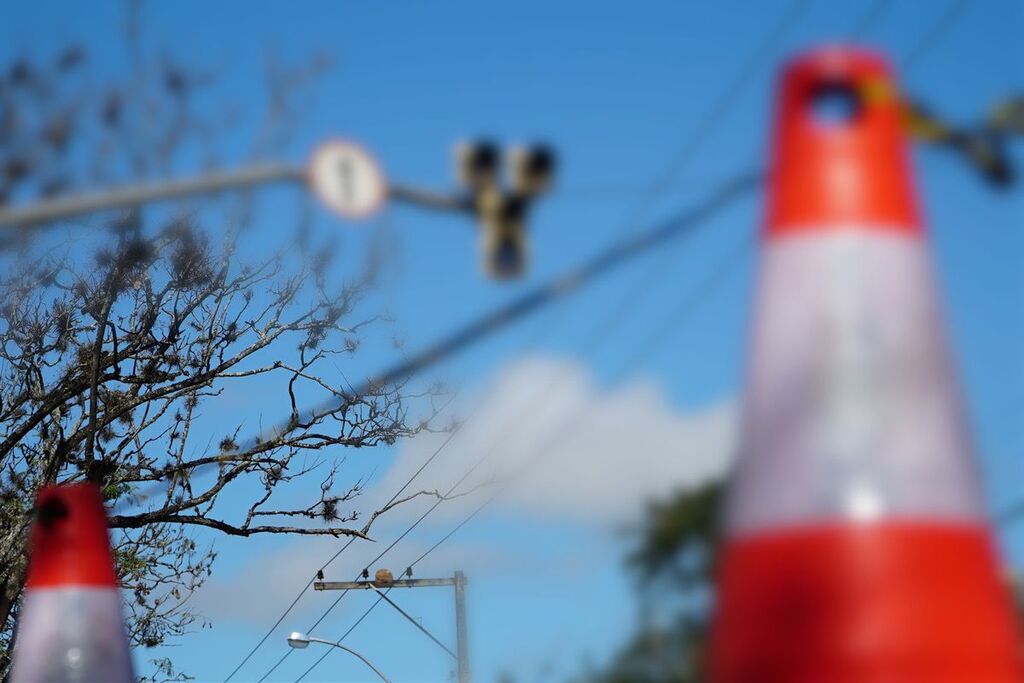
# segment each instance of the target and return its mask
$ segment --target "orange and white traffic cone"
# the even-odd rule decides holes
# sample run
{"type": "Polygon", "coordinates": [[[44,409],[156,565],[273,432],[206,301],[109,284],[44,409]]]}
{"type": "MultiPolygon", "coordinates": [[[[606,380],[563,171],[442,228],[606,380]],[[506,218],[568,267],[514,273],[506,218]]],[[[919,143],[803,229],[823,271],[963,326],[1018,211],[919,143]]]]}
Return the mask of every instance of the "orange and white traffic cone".
{"type": "Polygon", "coordinates": [[[989,532],[965,417],[944,339],[925,236],[916,204],[904,141],[901,106],[886,62],[872,53],[829,47],[795,59],[783,73],[743,421],[742,449],[728,496],[710,656],[712,683],[1020,683],[1024,678],[1010,597],[989,532]],[[851,104],[847,120],[826,122],[813,116],[814,101],[829,94],[845,96],[851,104]]]}
{"type": "Polygon", "coordinates": [[[110,547],[105,514],[99,489],[91,483],[47,487],[40,491],[37,502],[37,519],[31,532],[29,565],[24,597],[18,620],[11,678],[12,683],[79,682],[131,683],[134,679],[124,625],[117,579],[110,547]]]}

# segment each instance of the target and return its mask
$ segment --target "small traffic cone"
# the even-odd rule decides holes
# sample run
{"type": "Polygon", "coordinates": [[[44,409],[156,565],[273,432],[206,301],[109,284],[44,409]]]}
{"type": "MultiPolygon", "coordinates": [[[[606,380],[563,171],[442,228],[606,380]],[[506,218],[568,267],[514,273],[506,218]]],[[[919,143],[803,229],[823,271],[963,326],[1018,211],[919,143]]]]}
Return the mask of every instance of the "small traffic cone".
{"type": "Polygon", "coordinates": [[[724,548],[719,563],[710,662],[712,683],[1019,683],[1024,680],[1011,599],[989,531],[964,412],[946,348],[924,232],[916,204],[904,141],[901,106],[886,62],[871,52],[829,47],[795,59],[783,73],[745,402],[741,452],[727,498],[724,548]],[[845,120],[826,122],[813,115],[815,99],[840,92],[852,105],[845,120]]]}
{"type": "Polygon", "coordinates": [[[11,677],[12,683],[79,682],[131,683],[134,679],[101,493],[94,484],[49,486],[41,490],[37,500],[37,519],[31,532],[29,565],[24,597],[16,629],[16,640],[11,677]]]}

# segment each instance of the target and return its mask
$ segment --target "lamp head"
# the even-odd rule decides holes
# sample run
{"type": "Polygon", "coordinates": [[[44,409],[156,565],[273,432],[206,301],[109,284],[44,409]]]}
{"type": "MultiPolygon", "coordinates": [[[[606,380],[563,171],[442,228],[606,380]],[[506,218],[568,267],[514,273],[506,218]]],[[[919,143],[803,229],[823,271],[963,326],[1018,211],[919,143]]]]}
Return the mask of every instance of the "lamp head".
{"type": "Polygon", "coordinates": [[[287,640],[290,647],[297,649],[304,649],[309,645],[310,639],[308,635],[302,632],[294,631],[289,635],[287,640]]]}

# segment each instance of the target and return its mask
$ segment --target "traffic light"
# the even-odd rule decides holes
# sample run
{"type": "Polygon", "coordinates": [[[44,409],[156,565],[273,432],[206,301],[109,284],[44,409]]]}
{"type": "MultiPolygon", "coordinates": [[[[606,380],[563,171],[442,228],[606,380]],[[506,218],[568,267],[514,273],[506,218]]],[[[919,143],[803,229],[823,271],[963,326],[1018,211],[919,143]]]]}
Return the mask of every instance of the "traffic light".
{"type": "Polygon", "coordinates": [[[485,271],[492,277],[498,279],[511,279],[521,276],[525,271],[528,260],[528,246],[525,223],[529,200],[523,195],[495,192],[492,197],[493,205],[481,217],[484,264],[485,271]]]}
{"type": "Polygon", "coordinates": [[[1007,134],[1024,135],[1024,95],[1009,98],[997,104],[990,115],[989,126],[996,130],[1007,134]]]}
{"type": "Polygon", "coordinates": [[[954,131],[937,117],[927,108],[918,102],[906,101],[904,105],[904,120],[908,131],[913,138],[926,142],[935,143],[948,143],[954,135],[954,131]]]}
{"type": "Polygon", "coordinates": [[[495,145],[487,140],[459,144],[456,148],[456,167],[458,179],[469,194],[466,203],[472,210],[481,227],[481,247],[484,271],[491,277],[497,279],[513,279],[524,274],[528,261],[528,242],[526,232],[526,223],[533,199],[551,189],[555,171],[555,154],[546,144],[511,148],[506,155],[495,145]],[[504,165],[505,177],[500,173],[504,165]]]}
{"type": "Polygon", "coordinates": [[[508,167],[509,181],[512,190],[520,195],[530,197],[538,195],[549,190],[553,182],[555,166],[555,157],[553,152],[547,145],[536,145],[528,147],[517,147],[512,149],[509,154],[508,167]]]}
{"type": "Polygon", "coordinates": [[[498,147],[490,141],[484,140],[459,143],[456,147],[455,153],[457,166],[456,171],[459,182],[471,191],[477,192],[486,187],[497,184],[500,170],[501,153],[498,147]]]}
{"type": "Polygon", "coordinates": [[[974,167],[981,174],[993,185],[1004,188],[1012,184],[1014,180],[1014,172],[1007,153],[1005,138],[1000,132],[990,128],[982,129],[960,133],[955,137],[953,143],[974,167]]]}
{"type": "Polygon", "coordinates": [[[908,101],[904,103],[904,120],[909,133],[915,138],[924,142],[946,147],[957,152],[991,185],[1002,188],[1010,186],[1015,181],[1015,173],[1006,150],[1006,135],[1017,131],[1019,126],[1024,130],[1024,102],[1012,98],[997,107],[986,125],[969,128],[955,127],[946,123],[921,104],[908,101]]]}

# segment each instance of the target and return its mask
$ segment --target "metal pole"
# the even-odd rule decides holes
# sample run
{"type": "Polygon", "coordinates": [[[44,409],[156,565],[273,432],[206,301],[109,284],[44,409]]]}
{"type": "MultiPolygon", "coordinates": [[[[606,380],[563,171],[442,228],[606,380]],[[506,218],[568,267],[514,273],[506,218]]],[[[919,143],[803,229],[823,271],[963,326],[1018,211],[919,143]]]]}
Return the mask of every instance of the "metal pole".
{"type": "MultiPolygon", "coordinates": [[[[387,589],[438,586],[454,586],[455,601],[456,633],[457,642],[454,656],[457,662],[458,683],[470,683],[468,640],[465,607],[465,587],[467,580],[462,571],[456,571],[453,578],[429,579],[415,579],[395,580],[386,584],[387,589]]],[[[373,581],[344,581],[340,582],[318,581],[313,583],[314,590],[321,591],[328,590],[374,590],[383,598],[449,654],[454,654],[420,624],[381,592],[373,581]]]]}
{"type": "MultiPolygon", "coordinates": [[[[0,208],[0,228],[32,228],[64,219],[114,209],[130,208],[152,202],[281,182],[307,184],[307,170],[302,167],[281,163],[271,163],[228,170],[212,172],[190,178],[166,180],[121,186],[93,193],[73,195],[56,199],[46,200],[20,207],[0,208]]],[[[388,189],[391,200],[439,210],[467,211],[471,209],[461,197],[392,184],[388,189]]]]}
{"type": "Polygon", "coordinates": [[[389,679],[366,658],[358,652],[348,647],[337,642],[314,637],[309,637],[309,641],[329,645],[345,651],[355,656],[361,660],[381,678],[386,683],[391,683],[389,679]]]}
{"type": "Polygon", "coordinates": [[[424,207],[448,211],[462,211],[469,213],[473,211],[472,203],[460,195],[443,194],[430,190],[398,185],[390,185],[388,189],[389,197],[392,201],[397,201],[424,207]]]}
{"type": "Polygon", "coordinates": [[[386,602],[401,614],[407,620],[453,658],[458,659],[458,656],[454,653],[435,636],[392,600],[386,593],[381,591],[375,587],[372,589],[386,602]]]}
{"type": "Polygon", "coordinates": [[[135,207],[150,202],[178,198],[277,182],[305,182],[306,172],[303,168],[282,164],[266,164],[231,170],[213,172],[190,178],[128,185],[90,194],[74,195],[58,199],[39,202],[31,205],[0,210],[0,226],[11,227],[29,227],[77,216],[111,209],[135,207]]]}
{"type": "Polygon", "coordinates": [[[456,571],[454,577],[455,607],[457,642],[458,683],[470,683],[468,648],[468,640],[465,609],[465,588],[466,580],[462,571],[456,571]]]}

